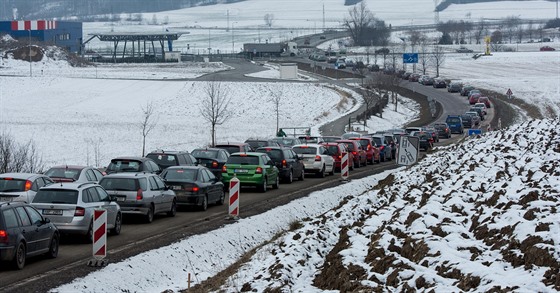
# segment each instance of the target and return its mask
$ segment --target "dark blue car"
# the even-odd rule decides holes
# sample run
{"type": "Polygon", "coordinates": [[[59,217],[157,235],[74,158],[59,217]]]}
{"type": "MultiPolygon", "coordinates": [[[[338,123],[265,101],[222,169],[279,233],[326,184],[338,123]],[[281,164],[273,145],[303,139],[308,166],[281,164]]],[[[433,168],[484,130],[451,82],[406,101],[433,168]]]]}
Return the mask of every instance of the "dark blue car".
{"type": "Polygon", "coordinates": [[[460,115],[449,115],[446,120],[447,125],[449,125],[449,130],[450,128],[451,133],[456,133],[463,134],[464,132],[464,130],[462,118],[460,115]]]}

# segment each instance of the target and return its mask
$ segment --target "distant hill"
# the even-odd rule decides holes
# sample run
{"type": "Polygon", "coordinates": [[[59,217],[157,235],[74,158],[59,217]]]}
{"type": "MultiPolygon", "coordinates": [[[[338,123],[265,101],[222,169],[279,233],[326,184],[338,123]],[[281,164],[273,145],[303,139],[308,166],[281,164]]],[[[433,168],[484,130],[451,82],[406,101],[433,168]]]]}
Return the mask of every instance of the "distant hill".
{"type": "Polygon", "coordinates": [[[141,13],[180,9],[195,6],[240,2],[246,0],[143,0],[52,0],[48,1],[42,0],[0,0],[0,19],[4,20],[21,19],[40,19],[63,18],[75,17],[82,20],[88,20],[93,15],[111,15],[125,13],[141,13]]]}
{"type": "MultiPolygon", "coordinates": [[[[529,1],[527,0],[442,0],[440,4],[436,6],[436,11],[440,11],[440,12],[444,10],[452,4],[467,4],[476,3],[489,2],[510,1],[529,1]]],[[[557,0],[544,0],[553,2],[557,0]]]]}

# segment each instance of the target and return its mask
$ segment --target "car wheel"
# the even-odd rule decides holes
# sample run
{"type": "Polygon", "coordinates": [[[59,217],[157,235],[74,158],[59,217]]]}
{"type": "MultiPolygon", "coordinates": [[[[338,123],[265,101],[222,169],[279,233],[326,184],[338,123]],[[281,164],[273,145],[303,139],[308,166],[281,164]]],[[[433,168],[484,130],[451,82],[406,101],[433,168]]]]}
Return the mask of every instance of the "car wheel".
{"type": "Polygon", "coordinates": [[[170,211],[167,212],[167,216],[172,217],[174,217],[176,214],[177,208],[175,198],[172,202],[172,205],[170,211]]]}
{"type": "Polygon", "coordinates": [[[17,247],[16,250],[12,264],[14,268],[18,269],[20,270],[24,268],[26,260],[26,247],[24,243],[20,242],[17,247]]]}
{"type": "Polygon", "coordinates": [[[319,176],[317,177],[324,178],[326,177],[326,168],[324,164],[321,170],[322,171],[319,171],[317,175],[319,176]]]}
{"type": "Polygon", "coordinates": [[[150,205],[150,206],[147,213],[144,218],[146,223],[151,223],[153,222],[154,214],[154,209],[153,205],[150,205]]]}
{"type": "Polygon", "coordinates": [[[217,202],[217,205],[223,205],[225,201],[225,193],[223,192],[221,192],[221,194],[217,202]]]}
{"type": "Polygon", "coordinates": [[[89,227],[84,239],[86,243],[93,243],[94,232],[93,231],[93,218],[90,223],[89,227]]]}
{"type": "MultiPolygon", "coordinates": [[[[272,186],[273,189],[278,189],[279,187],[279,182],[280,180],[278,175],[277,174],[275,182],[272,186]]],[[[290,173],[291,175],[291,172],[290,173]]]]}
{"type": "Polygon", "coordinates": [[[205,195],[203,196],[203,200],[199,208],[200,208],[201,211],[206,211],[208,207],[208,197],[209,196],[205,195]]]}
{"type": "Polygon", "coordinates": [[[386,154],[385,153],[381,156],[380,154],[380,162],[385,162],[386,158],[386,154]]]}
{"type": "Polygon", "coordinates": [[[47,253],[48,258],[55,258],[58,256],[59,246],[59,238],[58,234],[54,234],[49,247],[49,251],[47,253]]]}
{"type": "Polygon", "coordinates": [[[290,184],[293,182],[293,172],[291,169],[289,172],[288,178],[287,176],[286,182],[290,184]]]}
{"type": "Polygon", "coordinates": [[[114,227],[111,231],[111,234],[114,235],[119,235],[121,231],[122,225],[122,217],[121,213],[118,213],[116,217],[114,227]]]}
{"type": "Polygon", "coordinates": [[[301,171],[300,177],[298,179],[299,181],[303,181],[305,178],[305,171],[303,168],[301,171]]]}
{"type": "Polygon", "coordinates": [[[334,164],[333,166],[330,173],[328,174],[331,175],[335,175],[335,171],[334,164]]]}
{"type": "Polygon", "coordinates": [[[268,179],[264,178],[263,182],[259,187],[260,192],[261,192],[265,193],[267,190],[268,185],[267,180],[268,179]]]}

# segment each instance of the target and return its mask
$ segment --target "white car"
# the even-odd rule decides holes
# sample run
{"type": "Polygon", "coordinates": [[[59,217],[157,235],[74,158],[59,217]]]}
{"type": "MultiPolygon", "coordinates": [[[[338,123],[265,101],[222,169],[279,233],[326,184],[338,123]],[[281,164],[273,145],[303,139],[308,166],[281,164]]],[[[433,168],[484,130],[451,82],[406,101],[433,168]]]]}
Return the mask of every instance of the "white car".
{"type": "Polygon", "coordinates": [[[28,173],[5,173],[0,175],[0,202],[13,202],[11,201],[20,202],[31,203],[36,194],[41,187],[50,185],[54,183],[48,176],[40,174],[28,173]]]}
{"type": "Polygon", "coordinates": [[[318,144],[300,144],[292,147],[293,149],[303,160],[305,171],[307,173],[316,173],[320,177],[324,178],[327,174],[334,175],[334,161],[333,157],[329,155],[327,150],[325,146],[318,144]]]}

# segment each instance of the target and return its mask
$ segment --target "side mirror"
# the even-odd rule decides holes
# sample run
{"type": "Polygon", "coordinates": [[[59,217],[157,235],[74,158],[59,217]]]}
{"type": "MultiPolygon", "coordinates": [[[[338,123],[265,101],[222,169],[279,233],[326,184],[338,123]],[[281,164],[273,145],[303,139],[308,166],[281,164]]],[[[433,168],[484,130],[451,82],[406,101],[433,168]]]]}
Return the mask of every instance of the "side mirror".
{"type": "Polygon", "coordinates": [[[52,221],[48,218],[43,218],[42,224],[46,224],[51,222],[52,221]]]}

